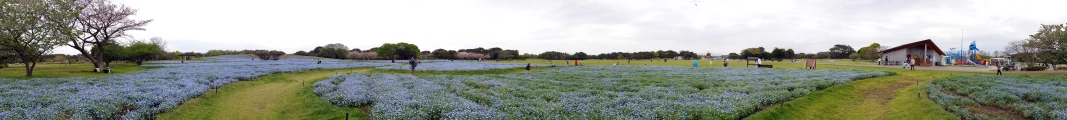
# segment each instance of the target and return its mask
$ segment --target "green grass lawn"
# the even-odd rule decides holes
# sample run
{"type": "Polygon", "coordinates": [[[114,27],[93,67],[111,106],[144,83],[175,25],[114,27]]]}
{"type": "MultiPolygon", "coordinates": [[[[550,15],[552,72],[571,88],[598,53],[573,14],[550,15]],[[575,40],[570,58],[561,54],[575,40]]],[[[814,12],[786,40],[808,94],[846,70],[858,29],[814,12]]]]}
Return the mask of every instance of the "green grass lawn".
{"type": "Polygon", "coordinates": [[[94,68],[92,64],[86,63],[80,64],[39,64],[34,68],[34,72],[32,77],[25,76],[25,68],[20,64],[12,64],[7,68],[0,69],[0,78],[51,78],[74,77],[100,77],[137,71],[147,69],[135,64],[115,63],[111,64],[112,66],[113,73],[109,74],[103,73],[95,73],[90,71],[94,68]]]}
{"type": "Polygon", "coordinates": [[[213,90],[193,99],[187,100],[176,108],[170,111],[156,116],[157,119],[252,119],[257,120],[280,119],[310,119],[314,120],[333,119],[345,119],[345,113],[349,113],[351,119],[359,119],[368,118],[361,108],[336,106],[322,99],[313,93],[312,84],[329,76],[342,73],[361,72],[367,72],[372,68],[353,68],[351,69],[315,70],[303,72],[268,75],[248,81],[235,82],[220,88],[217,93],[213,90]]]}

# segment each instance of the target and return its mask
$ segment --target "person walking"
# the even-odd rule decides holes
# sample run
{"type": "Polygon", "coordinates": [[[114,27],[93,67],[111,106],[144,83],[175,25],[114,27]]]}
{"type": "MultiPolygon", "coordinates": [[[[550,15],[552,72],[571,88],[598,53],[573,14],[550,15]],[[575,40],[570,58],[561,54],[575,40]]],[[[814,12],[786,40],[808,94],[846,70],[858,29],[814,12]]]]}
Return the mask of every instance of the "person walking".
{"type": "Polygon", "coordinates": [[[415,74],[414,72],[417,65],[417,62],[415,58],[413,56],[409,61],[411,72],[412,75],[416,75],[415,74]]]}
{"type": "Polygon", "coordinates": [[[914,70],[914,69],[916,62],[914,59],[910,59],[909,67],[910,65],[910,70],[914,70]]]}
{"type": "Polygon", "coordinates": [[[728,59],[724,59],[723,62],[724,60],[723,64],[724,62],[724,67],[728,67],[728,59]]]}
{"type": "Polygon", "coordinates": [[[574,63],[576,65],[574,66],[579,66],[579,60],[576,59],[574,63]]]}

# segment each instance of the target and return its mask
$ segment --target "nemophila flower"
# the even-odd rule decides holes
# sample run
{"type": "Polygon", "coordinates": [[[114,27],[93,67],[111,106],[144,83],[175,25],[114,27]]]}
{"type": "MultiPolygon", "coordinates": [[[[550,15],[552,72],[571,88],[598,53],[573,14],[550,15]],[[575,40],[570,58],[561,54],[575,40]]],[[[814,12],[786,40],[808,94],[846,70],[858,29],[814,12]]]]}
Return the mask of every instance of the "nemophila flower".
{"type": "Polygon", "coordinates": [[[593,66],[589,67],[567,67],[515,74],[479,75],[445,75],[415,76],[403,74],[364,74],[358,73],[333,76],[314,85],[314,92],[337,106],[351,106],[372,105],[371,114],[376,119],[542,119],[549,118],[578,119],[738,119],[754,112],[759,106],[780,103],[806,94],[836,82],[841,83],[864,78],[890,75],[894,73],[847,70],[816,70],[727,68],[705,68],[650,66],[593,66]]]}
{"type": "MultiPolygon", "coordinates": [[[[415,70],[420,71],[458,71],[481,70],[504,69],[520,68],[524,68],[527,64],[502,63],[482,62],[451,61],[445,61],[437,60],[439,61],[428,62],[424,62],[420,64],[417,64],[415,70]]],[[[410,65],[401,65],[389,66],[374,68],[380,70],[410,70],[410,65]]],[[[532,67],[549,66],[544,64],[531,64],[532,67]]]]}
{"type": "Polygon", "coordinates": [[[78,119],[138,119],[149,118],[153,115],[172,109],[184,101],[200,95],[210,89],[241,80],[250,80],[256,77],[274,73],[282,73],[295,72],[315,69],[369,67],[396,65],[387,61],[364,61],[360,62],[331,60],[324,60],[322,64],[316,64],[313,58],[296,56],[288,57],[282,60],[272,61],[253,60],[245,55],[227,55],[207,58],[203,61],[187,61],[183,64],[174,62],[145,64],[145,66],[157,66],[162,67],[124,74],[118,74],[101,78],[52,78],[14,79],[0,78],[0,119],[59,119],[63,118],[78,119]]]}
{"type": "Polygon", "coordinates": [[[1040,77],[1026,76],[1015,76],[1011,77],[1001,76],[975,75],[962,75],[956,77],[940,79],[936,80],[929,84],[926,84],[929,98],[939,105],[945,106],[946,110],[966,119],[996,119],[991,116],[975,113],[974,110],[967,108],[973,106],[989,106],[996,107],[1020,113],[1028,118],[1049,119],[1067,119],[1067,115],[1063,114],[1067,109],[1067,88],[1067,77],[1063,76],[1044,76],[1040,77]]]}

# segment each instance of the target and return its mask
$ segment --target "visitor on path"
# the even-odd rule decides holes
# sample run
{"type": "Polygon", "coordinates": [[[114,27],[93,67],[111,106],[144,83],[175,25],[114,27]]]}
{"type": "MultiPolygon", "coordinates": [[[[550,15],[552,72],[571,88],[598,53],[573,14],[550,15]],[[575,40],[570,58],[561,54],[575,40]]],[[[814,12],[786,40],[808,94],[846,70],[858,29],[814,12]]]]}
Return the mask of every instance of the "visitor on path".
{"type": "Polygon", "coordinates": [[[908,64],[906,60],[903,64],[901,64],[903,69],[905,69],[906,70],[908,66],[908,64]]]}
{"type": "Polygon", "coordinates": [[[416,60],[417,61],[413,56],[411,59],[410,57],[409,63],[411,67],[410,66],[411,72],[412,73],[410,74],[415,75],[414,71],[417,65],[417,64],[416,60]]]}
{"type": "Polygon", "coordinates": [[[910,59],[910,65],[909,63],[910,69],[910,70],[914,70],[914,69],[916,62],[914,59],[910,59]]]}
{"type": "Polygon", "coordinates": [[[711,67],[714,63],[713,64],[714,60],[709,59],[709,67],[711,67]]]}
{"type": "Polygon", "coordinates": [[[574,66],[579,66],[579,60],[575,60],[574,64],[576,65],[574,66]]]}
{"type": "Polygon", "coordinates": [[[322,62],[323,61],[319,60],[318,59],[317,64],[321,64],[322,62]]]}
{"type": "Polygon", "coordinates": [[[584,66],[584,60],[583,60],[581,61],[580,62],[580,66],[584,66]]]}
{"type": "Polygon", "coordinates": [[[663,59],[665,63],[666,62],[667,62],[668,59],[663,59]]]}
{"type": "Polygon", "coordinates": [[[627,62],[628,64],[632,63],[630,61],[632,60],[628,59],[627,62]]]}
{"type": "Polygon", "coordinates": [[[528,63],[525,68],[528,72],[531,68],[531,63],[528,63]]]}
{"type": "Polygon", "coordinates": [[[723,64],[724,62],[724,67],[728,67],[728,59],[724,59],[723,62],[724,60],[723,64]]]}

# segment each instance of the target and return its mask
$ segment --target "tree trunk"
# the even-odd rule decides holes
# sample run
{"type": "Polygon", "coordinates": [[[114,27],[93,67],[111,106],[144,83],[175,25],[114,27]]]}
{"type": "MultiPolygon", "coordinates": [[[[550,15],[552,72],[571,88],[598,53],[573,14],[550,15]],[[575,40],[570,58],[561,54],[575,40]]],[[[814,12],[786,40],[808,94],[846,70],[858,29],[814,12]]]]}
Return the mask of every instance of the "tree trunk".
{"type": "Polygon", "coordinates": [[[76,47],[75,47],[87,60],[94,65],[94,68],[101,68],[102,62],[103,61],[99,60],[99,57],[97,57],[91,54],[89,54],[89,52],[84,50],[84,48],[80,49],[79,49],[76,47]]]}
{"type": "Polygon", "coordinates": [[[26,76],[28,77],[32,76],[33,69],[35,65],[31,65],[31,63],[29,62],[23,62],[24,65],[26,69],[26,76]]]}

